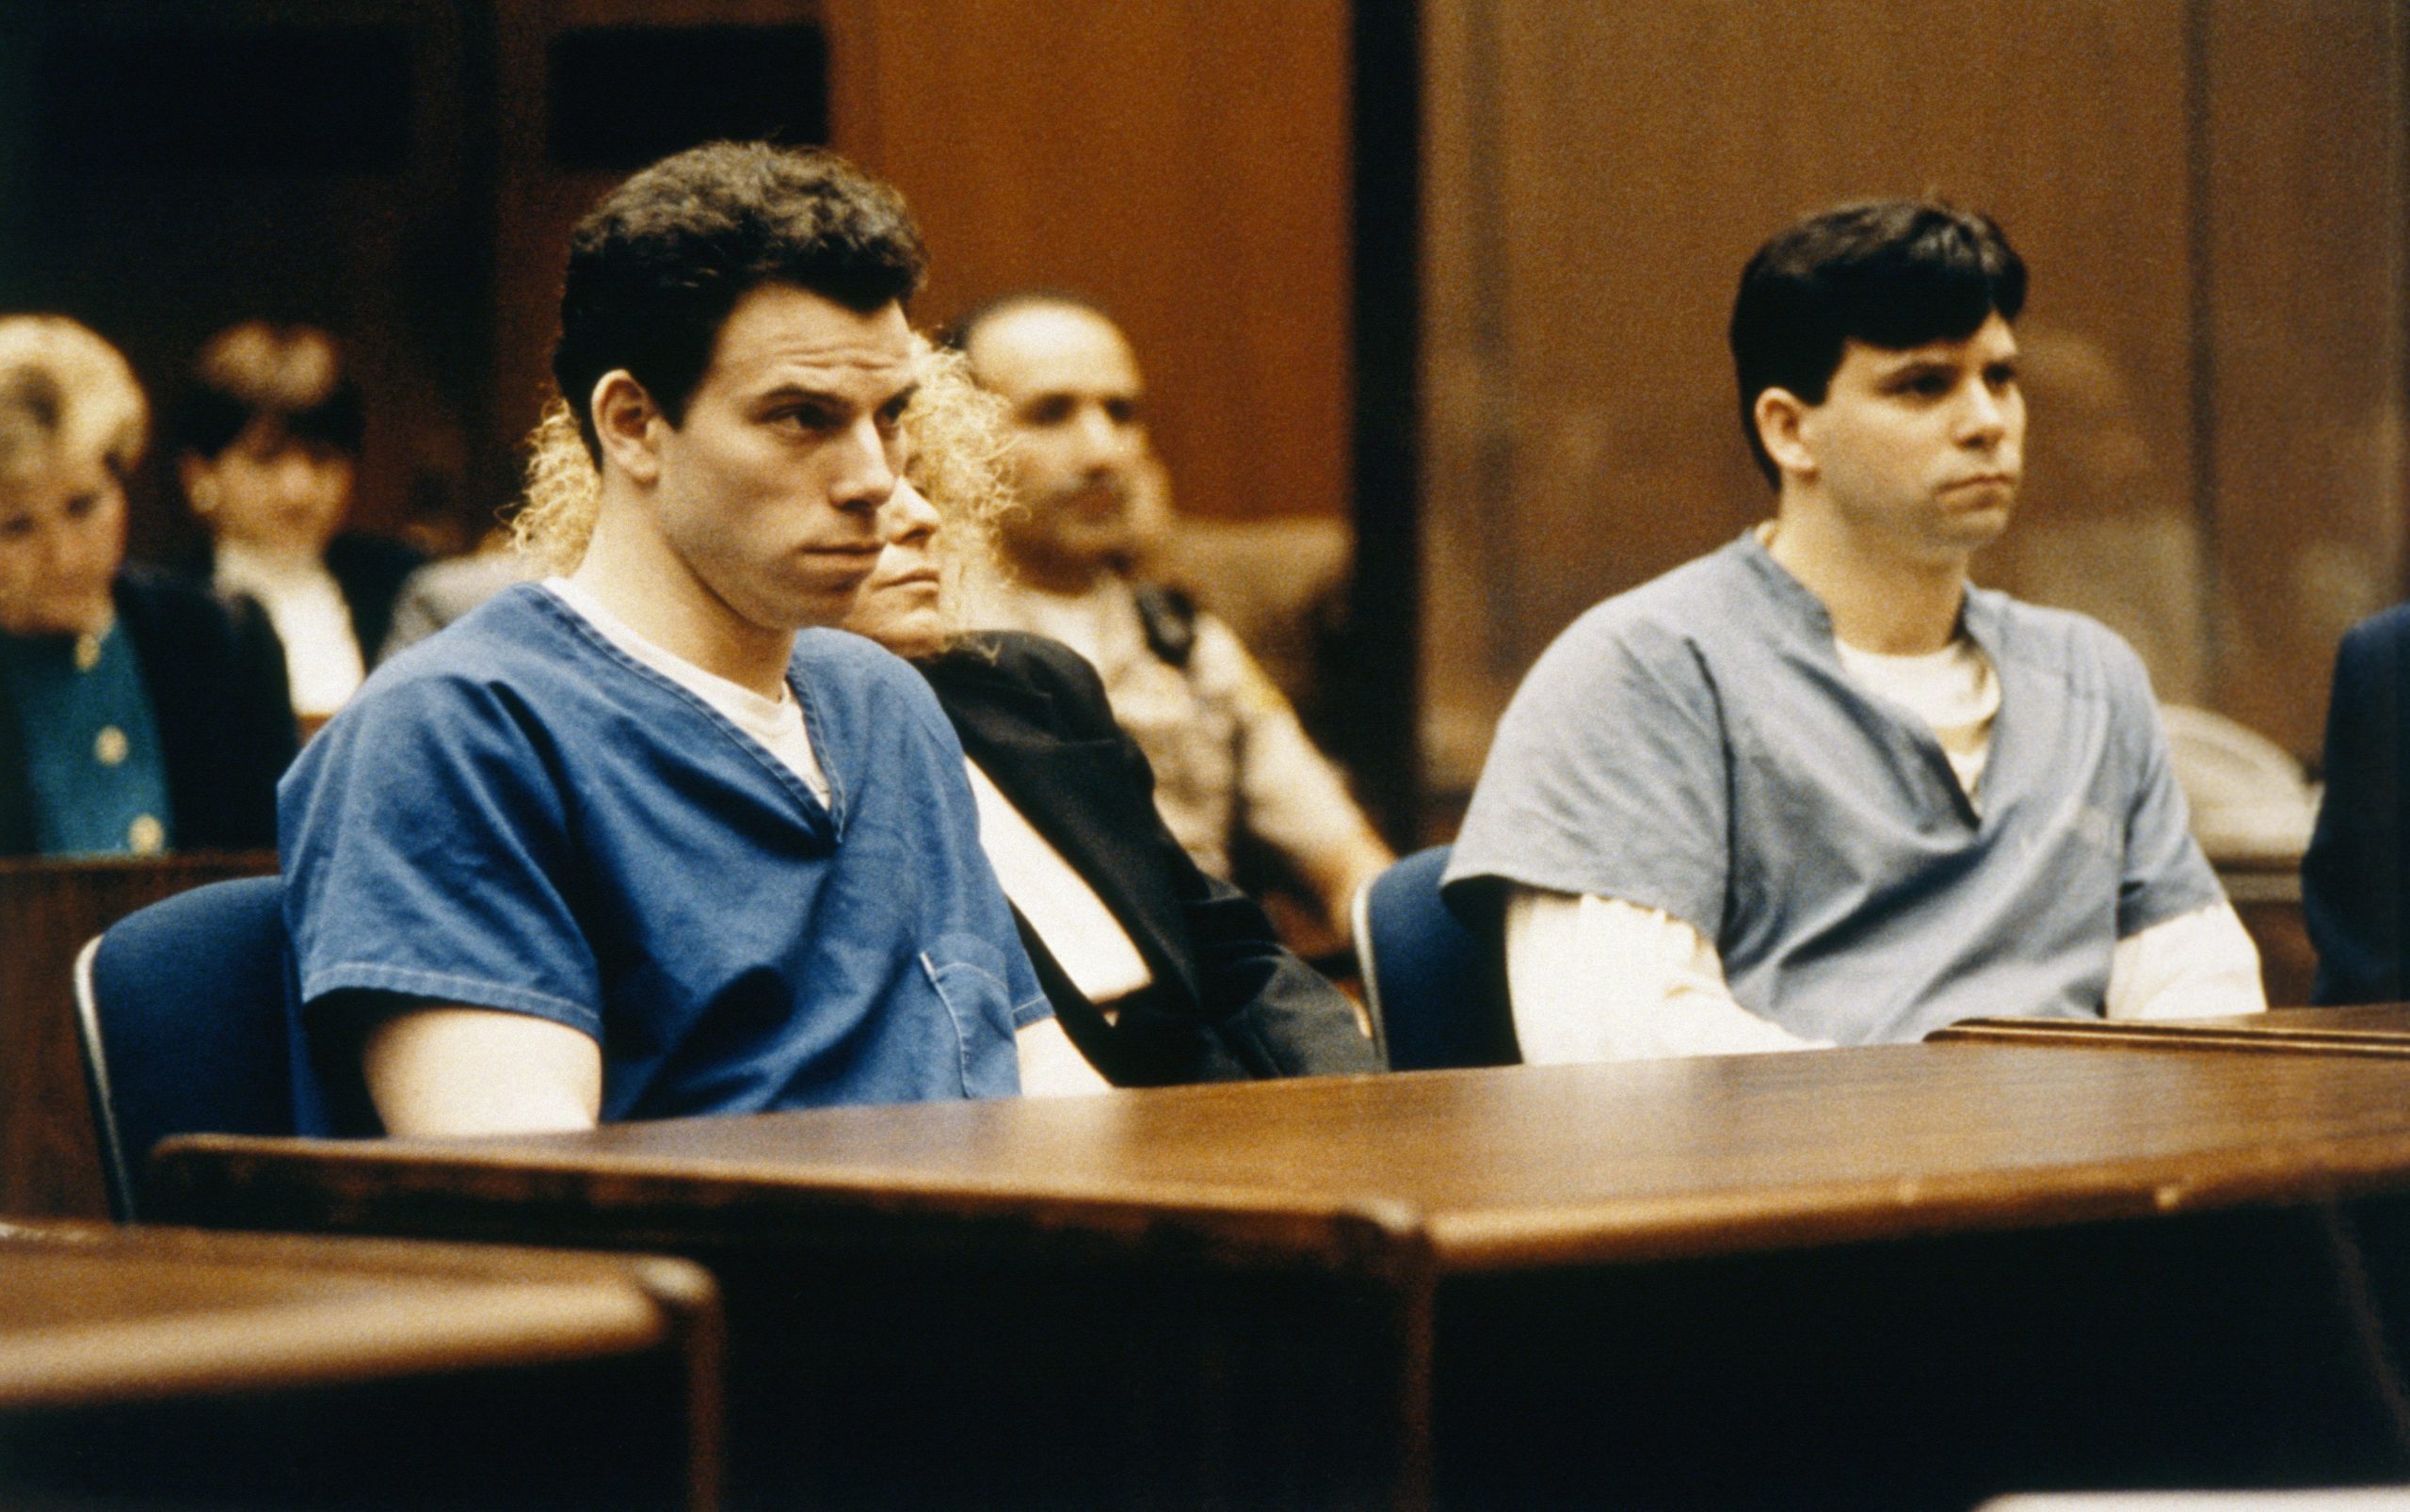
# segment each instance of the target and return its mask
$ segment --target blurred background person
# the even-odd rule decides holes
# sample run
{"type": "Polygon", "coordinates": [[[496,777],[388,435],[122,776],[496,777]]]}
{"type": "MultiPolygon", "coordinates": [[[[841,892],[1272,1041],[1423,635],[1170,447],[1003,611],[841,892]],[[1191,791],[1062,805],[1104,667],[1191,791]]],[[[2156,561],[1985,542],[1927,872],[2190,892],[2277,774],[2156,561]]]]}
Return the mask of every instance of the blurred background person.
{"type": "Polygon", "coordinates": [[[1020,507],[1000,520],[997,536],[1008,577],[981,594],[972,612],[973,624],[1031,632],[1069,645],[1098,669],[1116,718],[1152,763],[1156,805],[1173,834],[1205,872],[1230,881],[1289,884],[1312,902],[1315,951],[1344,945],[1351,898],[1392,860],[1334,768],[1307,737],[1289,703],[1228,627],[1181,593],[1135,578],[1132,570],[1160,510],[1159,470],[1145,427],[1143,381],[1128,339],[1102,311],[1076,296],[1035,290],[1004,296],[968,313],[951,334],[977,382],[1005,401],[1008,474],[1020,507]],[[1261,855],[1267,876],[1241,864],[1261,855]]]}
{"type": "Polygon", "coordinates": [[[285,649],[293,708],[308,732],[331,716],[358,687],[388,632],[402,583],[427,558],[404,542],[344,531],[365,426],[360,390],[343,372],[334,341],[322,330],[252,321],[221,331],[204,346],[173,427],[177,478],[186,500],[212,538],[196,567],[218,589],[249,594],[265,608],[285,649]]]}
{"type": "Polygon", "coordinates": [[[538,576],[536,564],[513,549],[507,523],[490,532],[472,552],[429,562],[412,571],[398,590],[388,629],[374,660],[383,662],[454,621],[506,587],[538,576]]]}
{"type": "Polygon", "coordinates": [[[274,785],[297,746],[281,647],[259,608],[244,600],[221,601],[153,571],[125,565],[126,480],[147,443],[148,406],[123,357],[92,331],[63,316],[0,316],[0,855],[155,854],[168,849],[255,849],[275,844],[274,785]]]}
{"type": "Polygon", "coordinates": [[[2187,798],[2192,831],[2213,863],[2298,861],[2309,837],[2316,797],[2299,760],[2269,737],[2201,703],[2209,691],[2208,647],[2237,635],[2231,604],[2212,602],[2205,587],[2201,523],[2180,504],[2182,478],[2153,454],[2133,382],[2101,341],[2063,328],[2039,325],[2019,332],[2018,378],[2033,413],[2048,418],[2053,444],[2033,458],[2018,501],[2016,528],[1977,558],[1977,577],[2032,602],[2078,611],[2107,624],[2141,654],[2161,710],[2177,778],[2187,798]]]}

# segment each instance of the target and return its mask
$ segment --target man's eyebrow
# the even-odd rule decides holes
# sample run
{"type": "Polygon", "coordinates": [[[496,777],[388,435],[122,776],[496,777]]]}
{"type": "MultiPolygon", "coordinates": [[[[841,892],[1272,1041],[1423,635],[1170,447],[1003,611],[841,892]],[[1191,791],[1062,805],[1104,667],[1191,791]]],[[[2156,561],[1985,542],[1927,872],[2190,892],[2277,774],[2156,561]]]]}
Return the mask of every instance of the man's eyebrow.
{"type": "Polygon", "coordinates": [[[915,379],[908,383],[894,393],[878,407],[882,410],[900,410],[908,406],[921,391],[923,386],[920,380],[915,379]]]}
{"type": "Polygon", "coordinates": [[[1909,376],[1934,370],[1954,370],[1959,364],[1952,359],[1936,353],[1910,351],[1887,354],[1876,365],[1876,378],[1884,379],[1909,376]]]}
{"type": "Polygon", "coordinates": [[[799,384],[786,383],[765,390],[757,399],[757,404],[763,406],[785,403],[805,403],[822,407],[847,408],[853,403],[848,397],[834,391],[817,389],[799,384]]]}
{"type": "Polygon", "coordinates": [[[1894,369],[1927,363],[1948,363],[1952,358],[1931,346],[1903,348],[1872,347],[1877,364],[1888,369],[1894,369]]]}

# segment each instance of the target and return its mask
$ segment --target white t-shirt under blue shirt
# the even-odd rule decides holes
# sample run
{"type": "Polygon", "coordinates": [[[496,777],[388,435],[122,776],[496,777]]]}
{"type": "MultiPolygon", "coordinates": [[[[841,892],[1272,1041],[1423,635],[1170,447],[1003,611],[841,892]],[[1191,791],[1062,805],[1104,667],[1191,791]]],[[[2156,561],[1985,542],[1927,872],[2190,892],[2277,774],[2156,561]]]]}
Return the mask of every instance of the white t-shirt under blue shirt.
{"type": "Polygon", "coordinates": [[[1823,603],[1749,537],[1589,611],[1542,656],[1503,719],[1449,870],[1452,887],[1481,877],[1663,910],[1714,944],[1735,1000],[1793,1036],[1847,1044],[1908,1039],[1980,1013],[2097,1017],[2117,941],[2222,900],[2212,875],[2190,836],[2145,673],[2130,651],[2097,622],[1969,587],[1960,626],[2000,680],[1978,809],[1929,725],[1847,674],[1823,603]]]}

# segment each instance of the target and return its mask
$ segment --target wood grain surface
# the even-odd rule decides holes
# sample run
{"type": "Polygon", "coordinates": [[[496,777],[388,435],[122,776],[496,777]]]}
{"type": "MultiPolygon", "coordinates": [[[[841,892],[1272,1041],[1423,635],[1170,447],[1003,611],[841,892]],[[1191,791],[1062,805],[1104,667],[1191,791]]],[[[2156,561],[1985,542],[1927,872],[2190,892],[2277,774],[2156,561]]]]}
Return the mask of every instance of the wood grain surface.
{"type": "Polygon", "coordinates": [[[2263,1014],[2148,1021],[1975,1019],[1950,1025],[1927,1037],[1932,1040],[2168,1050],[2232,1050],[2410,1059],[2410,1004],[2326,1007],[2279,1007],[2263,1014]]]}
{"type": "Polygon", "coordinates": [[[598,1483],[535,1445],[571,1400],[592,1411],[599,1394],[650,1419],[617,1463],[627,1504],[699,1508],[717,1504],[721,1343],[717,1291],[707,1274],[685,1261],[391,1241],[229,1234],[49,1221],[0,1224],[0,1494],[143,1495],[142,1505],[178,1505],[231,1488],[246,1505],[280,1506],[331,1492],[345,1504],[487,1504],[516,1476],[596,1489],[598,1483]],[[498,1441],[467,1417],[500,1408],[519,1425],[498,1441]],[[309,1441],[302,1459],[285,1467],[261,1461],[290,1438],[309,1441]]]}
{"type": "Polygon", "coordinates": [[[2410,1067],[2345,1056],[2086,1055],[2048,1047],[1950,1043],[1619,1066],[1525,1068],[628,1125],[578,1135],[450,1142],[169,1141],[153,1160],[169,1210],[205,1223],[671,1249],[710,1264],[729,1302],[732,1497],[767,1505],[800,1494],[837,1506],[1026,1505],[1965,1507],[2003,1489],[2108,1485],[2308,1485],[2410,1475],[2410,1439],[2386,1406],[2398,1359],[2388,1320],[2410,1302],[2410,1067]],[[993,1427],[1000,1398],[1033,1421],[1078,1425],[1064,1443],[993,1427]],[[961,1453],[933,1457],[916,1424],[945,1422],[961,1453]]]}
{"type": "Polygon", "coordinates": [[[1954,1043],[1800,1054],[1454,1072],[1184,1088],[1072,1101],[1011,1101],[620,1125],[589,1134],[504,1140],[337,1144],[201,1137],[163,1146],[159,1175],[183,1211],[343,1216],[353,1223],[437,1209],[584,1233],[626,1223],[666,1238],[810,1215],[825,1224],[930,1218],[1079,1231],[1101,1243],[1146,1242],[1168,1231],[1266,1259],[1287,1255],[1358,1265],[1424,1247],[1442,1273],[1609,1262],[2295,1201],[2410,1184],[2410,1073],[2386,1064],[2280,1057],[2079,1056],[2022,1046],[1954,1043]]]}

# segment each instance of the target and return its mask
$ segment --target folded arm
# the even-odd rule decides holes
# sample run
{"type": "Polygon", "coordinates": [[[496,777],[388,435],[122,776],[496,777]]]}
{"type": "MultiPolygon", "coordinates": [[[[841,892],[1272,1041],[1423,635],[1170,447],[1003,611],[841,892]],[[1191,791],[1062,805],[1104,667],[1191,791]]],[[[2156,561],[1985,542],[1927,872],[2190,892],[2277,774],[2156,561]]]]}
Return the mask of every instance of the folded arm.
{"type": "Polygon", "coordinates": [[[2114,946],[2105,1016],[2115,1019],[2156,1019],[2225,1016],[2264,1011],[2268,1007],[2257,948],[2229,903],[2222,901],[2139,931],[2114,946]]]}
{"type": "Polygon", "coordinates": [[[1688,924],[1663,911],[1611,899],[1517,886],[1509,894],[1503,925],[1512,1015],[1525,1060],[1534,1063],[1637,1059],[1826,1048],[1830,1042],[1801,1037],[1749,1011],[1731,997],[1714,947],[1688,924]]]}

